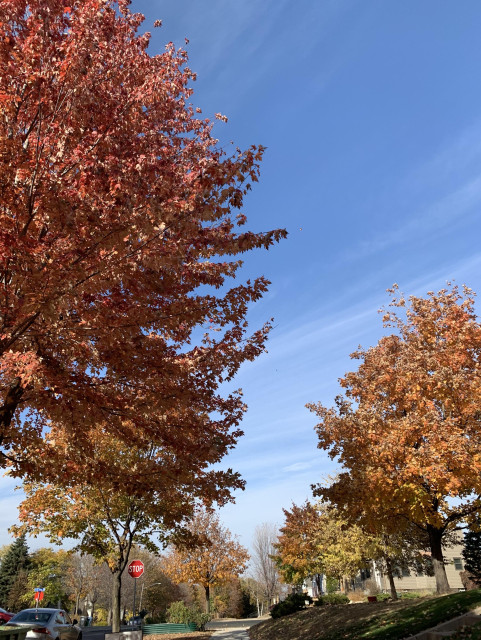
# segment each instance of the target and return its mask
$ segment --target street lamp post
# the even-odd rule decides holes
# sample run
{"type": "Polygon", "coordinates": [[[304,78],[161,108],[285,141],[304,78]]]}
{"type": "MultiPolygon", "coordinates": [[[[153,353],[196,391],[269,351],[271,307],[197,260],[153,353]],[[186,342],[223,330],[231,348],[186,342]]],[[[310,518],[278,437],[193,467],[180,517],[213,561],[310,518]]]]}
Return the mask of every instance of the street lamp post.
{"type": "Polygon", "coordinates": [[[162,585],[162,583],[158,582],[150,584],[146,588],[144,582],[142,585],[140,598],[139,605],[139,610],[142,610],[142,600],[144,588],[148,589],[153,586],[158,585],[162,585]]]}

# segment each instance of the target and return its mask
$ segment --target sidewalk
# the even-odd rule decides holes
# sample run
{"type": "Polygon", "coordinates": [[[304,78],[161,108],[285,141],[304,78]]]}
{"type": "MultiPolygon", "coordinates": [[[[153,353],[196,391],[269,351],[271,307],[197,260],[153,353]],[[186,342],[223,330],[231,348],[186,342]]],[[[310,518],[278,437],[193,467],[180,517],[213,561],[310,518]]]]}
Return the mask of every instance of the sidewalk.
{"type": "Polygon", "coordinates": [[[244,629],[229,629],[227,630],[222,630],[214,632],[212,638],[218,638],[222,640],[249,640],[248,632],[244,629]]]}
{"type": "Polygon", "coordinates": [[[209,630],[216,629],[212,637],[221,640],[248,640],[249,636],[247,630],[250,627],[261,622],[261,619],[223,619],[219,620],[214,620],[208,623],[205,627],[209,630]]]}

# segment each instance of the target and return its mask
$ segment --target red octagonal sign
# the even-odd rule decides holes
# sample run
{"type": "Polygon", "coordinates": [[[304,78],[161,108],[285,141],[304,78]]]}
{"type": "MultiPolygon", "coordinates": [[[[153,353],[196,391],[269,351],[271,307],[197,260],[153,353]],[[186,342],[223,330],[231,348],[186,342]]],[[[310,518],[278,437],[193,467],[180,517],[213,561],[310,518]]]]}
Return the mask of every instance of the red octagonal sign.
{"type": "Polygon", "coordinates": [[[144,571],[144,565],[142,561],[138,560],[133,560],[128,566],[128,572],[131,577],[136,578],[140,578],[144,571]]]}

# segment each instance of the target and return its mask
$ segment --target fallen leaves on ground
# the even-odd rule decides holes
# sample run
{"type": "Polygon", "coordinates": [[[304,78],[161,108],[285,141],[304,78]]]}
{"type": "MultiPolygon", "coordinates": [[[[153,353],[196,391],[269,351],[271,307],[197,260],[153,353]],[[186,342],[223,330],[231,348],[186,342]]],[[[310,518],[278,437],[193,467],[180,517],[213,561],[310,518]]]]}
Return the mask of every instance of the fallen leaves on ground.
{"type": "Polygon", "coordinates": [[[147,636],[149,640],[181,640],[202,639],[207,640],[213,636],[213,632],[208,631],[206,632],[194,632],[184,633],[162,634],[154,634],[147,636]]]}

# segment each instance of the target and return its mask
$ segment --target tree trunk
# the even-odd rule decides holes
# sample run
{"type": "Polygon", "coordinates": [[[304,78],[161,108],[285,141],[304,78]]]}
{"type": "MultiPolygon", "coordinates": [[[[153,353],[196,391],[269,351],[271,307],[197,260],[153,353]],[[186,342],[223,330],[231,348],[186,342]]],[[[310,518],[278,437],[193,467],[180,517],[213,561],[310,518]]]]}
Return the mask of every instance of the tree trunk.
{"type": "Polygon", "coordinates": [[[121,601],[120,597],[121,593],[121,572],[117,570],[113,574],[112,599],[112,632],[115,633],[120,631],[120,611],[121,601]]]}
{"type": "Polygon", "coordinates": [[[450,593],[450,589],[445,569],[442,547],[442,537],[444,532],[445,531],[428,524],[427,529],[429,537],[432,561],[433,561],[434,574],[436,582],[436,589],[438,594],[450,593]]]}
{"type": "Polygon", "coordinates": [[[388,577],[390,589],[391,596],[392,600],[397,600],[398,597],[394,581],[393,569],[390,556],[385,556],[386,568],[386,572],[388,577]]]}
{"type": "Polygon", "coordinates": [[[316,586],[317,584],[318,597],[322,595],[322,574],[316,574],[315,576],[315,580],[316,586]]]}
{"type": "Polygon", "coordinates": [[[208,615],[210,612],[210,586],[208,585],[203,588],[205,588],[206,606],[205,604],[206,612],[208,615]]]}

